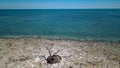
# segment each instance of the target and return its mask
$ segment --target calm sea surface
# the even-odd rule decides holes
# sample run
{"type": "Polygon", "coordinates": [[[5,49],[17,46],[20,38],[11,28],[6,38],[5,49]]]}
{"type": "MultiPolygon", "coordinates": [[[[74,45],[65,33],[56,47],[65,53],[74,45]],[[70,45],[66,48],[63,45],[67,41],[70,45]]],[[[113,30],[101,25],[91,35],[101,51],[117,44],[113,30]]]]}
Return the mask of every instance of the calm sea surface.
{"type": "Polygon", "coordinates": [[[116,40],[120,40],[120,9],[65,9],[31,9],[27,10],[23,9],[9,10],[11,9],[2,10],[1,8],[0,13],[0,37],[38,37],[55,38],[65,38],[72,39],[89,40],[110,40],[114,41],[116,40]]]}

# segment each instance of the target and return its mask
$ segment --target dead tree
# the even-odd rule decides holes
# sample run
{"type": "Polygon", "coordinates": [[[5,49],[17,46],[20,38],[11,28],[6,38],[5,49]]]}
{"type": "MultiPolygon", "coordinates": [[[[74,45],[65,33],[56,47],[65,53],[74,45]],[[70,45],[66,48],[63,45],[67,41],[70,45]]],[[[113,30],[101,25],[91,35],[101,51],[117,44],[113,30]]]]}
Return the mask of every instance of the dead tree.
{"type": "Polygon", "coordinates": [[[48,45],[50,46],[45,46],[45,47],[48,51],[49,55],[46,59],[45,55],[43,56],[47,62],[47,63],[52,64],[61,62],[59,61],[62,60],[61,56],[57,55],[60,51],[61,50],[57,50],[55,53],[52,54],[51,48],[52,50],[53,45],[48,45]]]}

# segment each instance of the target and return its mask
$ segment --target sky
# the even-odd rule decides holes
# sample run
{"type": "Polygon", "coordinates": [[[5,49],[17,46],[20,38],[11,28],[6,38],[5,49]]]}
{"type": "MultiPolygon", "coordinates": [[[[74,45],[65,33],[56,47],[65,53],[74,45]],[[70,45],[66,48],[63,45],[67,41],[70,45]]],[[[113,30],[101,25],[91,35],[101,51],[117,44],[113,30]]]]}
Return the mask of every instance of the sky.
{"type": "Polygon", "coordinates": [[[120,0],[0,0],[0,9],[77,9],[92,8],[120,8],[120,0]]]}

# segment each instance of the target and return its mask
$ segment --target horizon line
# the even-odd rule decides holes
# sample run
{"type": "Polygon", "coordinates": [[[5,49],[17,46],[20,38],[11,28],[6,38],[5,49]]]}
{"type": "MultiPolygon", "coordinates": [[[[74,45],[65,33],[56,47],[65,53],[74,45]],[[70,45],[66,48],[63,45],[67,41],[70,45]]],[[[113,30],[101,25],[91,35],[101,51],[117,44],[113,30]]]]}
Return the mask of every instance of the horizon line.
{"type": "Polygon", "coordinates": [[[0,8],[1,9],[120,9],[120,8],[0,8]]]}

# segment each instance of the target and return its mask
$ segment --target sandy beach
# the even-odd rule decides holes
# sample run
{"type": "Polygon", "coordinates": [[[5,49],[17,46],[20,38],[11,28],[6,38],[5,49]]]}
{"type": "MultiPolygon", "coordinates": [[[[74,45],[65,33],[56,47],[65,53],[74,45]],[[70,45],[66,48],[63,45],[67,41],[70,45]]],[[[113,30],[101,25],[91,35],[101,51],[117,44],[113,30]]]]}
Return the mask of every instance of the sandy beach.
{"type": "Polygon", "coordinates": [[[88,41],[83,41],[65,40],[57,40],[45,39],[33,38],[29,38],[9,39],[5,39],[1,38],[0,41],[0,68],[120,68],[120,43],[114,42],[112,44],[112,42],[88,41]],[[48,57],[49,55],[48,50],[44,47],[47,46],[52,46],[51,53],[53,54],[59,50],[60,51],[56,54],[60,56],[61,56],[62,60],[61,59],[59,63],[51,64],[47,63],[47,62],[42,56],[48,57]]]}

